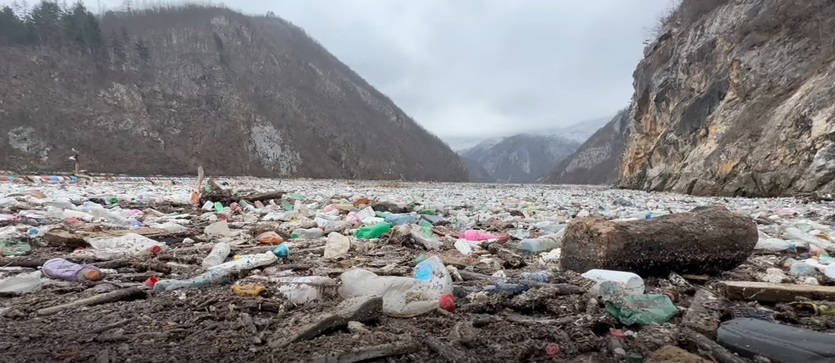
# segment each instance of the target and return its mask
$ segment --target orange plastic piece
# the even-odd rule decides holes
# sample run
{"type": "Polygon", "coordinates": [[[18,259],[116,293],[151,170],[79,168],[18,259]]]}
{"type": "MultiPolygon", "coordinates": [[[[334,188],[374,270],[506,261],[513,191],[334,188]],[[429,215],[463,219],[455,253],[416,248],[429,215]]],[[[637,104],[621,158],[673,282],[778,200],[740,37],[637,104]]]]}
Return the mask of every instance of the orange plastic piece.
{"type": "Polygon", "coordinates": [[[270,231],[259,234],[256,238],[256,241],[261,244],[276,245],[280,244],[284,242],[283,238],[275,232],[270,231]]]}

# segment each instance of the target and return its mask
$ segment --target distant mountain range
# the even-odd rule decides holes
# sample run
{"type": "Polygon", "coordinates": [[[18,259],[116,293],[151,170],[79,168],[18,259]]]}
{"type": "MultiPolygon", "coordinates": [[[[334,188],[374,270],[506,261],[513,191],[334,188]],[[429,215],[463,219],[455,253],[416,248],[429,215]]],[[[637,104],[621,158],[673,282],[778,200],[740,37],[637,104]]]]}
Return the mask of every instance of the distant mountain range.
{"type": "Polygon", "coordinates": [[[496,137],[487,139],[472,137],[449,138],[444,141],[460,155],[468,171],[470,182],[527,183],[534,182],[553,172],[558,164],[576,151],[581,144],[612,118],[608,117],[589,120],[563,127],[546,129],[504,137],[496,137]]]}
{"type": "Polygon", "coordinates": [[[543,178],[540,182],[559,184],[613,184],[617,179],[619,167],[619,158],[623,151],[626,138],[627,126],[629,121],[630,109],[628,108],[621,111],[613,118],[589,138],[570,156],[562,160],[553,171],[543,178]]]}
{"type": "Polygon", "coordinates": [[[482,182],[527,183],[535,181],[551,171],[562,160],[576,151],[580,144],[576,141],[553,135],[541,135],[520,134],[500,139],[497,143],[493,138],[459,153],[468,169],[471,182],[482,182]]]}

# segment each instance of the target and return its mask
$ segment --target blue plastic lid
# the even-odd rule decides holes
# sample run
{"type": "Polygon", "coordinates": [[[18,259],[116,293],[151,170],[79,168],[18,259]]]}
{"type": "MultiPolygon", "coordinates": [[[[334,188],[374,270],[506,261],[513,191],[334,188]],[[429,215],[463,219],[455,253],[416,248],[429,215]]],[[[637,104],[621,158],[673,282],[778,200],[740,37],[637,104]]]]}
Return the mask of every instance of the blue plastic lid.
{"type": "Polygon", "coordinates": [[[422,262],[423,263],[418,264],[416,268],[415,274],[415,278],[422,281],[428,281],[431,279],[434,268],[431,264],[422,262]]]}

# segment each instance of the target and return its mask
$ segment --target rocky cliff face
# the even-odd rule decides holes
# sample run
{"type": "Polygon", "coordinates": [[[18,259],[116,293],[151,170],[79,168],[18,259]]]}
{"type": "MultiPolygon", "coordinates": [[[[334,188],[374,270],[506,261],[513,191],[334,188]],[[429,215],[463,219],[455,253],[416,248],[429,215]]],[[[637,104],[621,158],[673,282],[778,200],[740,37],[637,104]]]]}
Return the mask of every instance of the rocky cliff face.
{"type": "Polygon", "coordinates": [[[576,150],[579,145],[578,142],[555,136],[549,136],[522,134],[516,135],[496,140],[487,140],[476,146],[461,152],[462,158],[468,159],[468,164],[478,163],[487,173],[489,177],[484,177],[484,172],[475,167],[471,167],[470,174],[471,178],[483,178],[470,180],[476,182],[528,183],[536,181],[556,166],[561,161],[576,150]]]}
{"type": "Polygon", "coordinates": [[[659,39],[648,47],[634,74],[635,93],[633,98],[626,146],[620,165],[619,185],[624,187],[714,195],[772,196],[814,191],[835,192],[835,41],[835,2],[822,0],[807,1],[795,0],[685,0],[676,12],[667,19],[659,39]]]}
{"type": "Polygon", "coordinates": [[[246,16],[226,9],[193,6],[128,14],[111,12],[100,19],[103,34],[116,34],[113,39],[121,39],[124,54],[110,50],[107,62],[94,62],[90,56],[71,49],[45,46],[0,45],[0,131],[0,169],[31,170],[72,170],[67,158],[72,147],[81,149],[82,168],[92,171],[145,174],[192,174],[202,164],[209,174],[382,179],[406,179],[463,181],[468,177],[462,162],[443,142],[420,127],[405,113],[297,27],[277,17],[246,16]]]}
{"type": "Polygon", "coordinates": [[[617,179],[620,156],[623,152],[630,113],[630,109],[624,109],[589,138],[571,155],[559,163],[553,171],[541,180],[546,183],[565,184],[613,184],[617,179]]]}

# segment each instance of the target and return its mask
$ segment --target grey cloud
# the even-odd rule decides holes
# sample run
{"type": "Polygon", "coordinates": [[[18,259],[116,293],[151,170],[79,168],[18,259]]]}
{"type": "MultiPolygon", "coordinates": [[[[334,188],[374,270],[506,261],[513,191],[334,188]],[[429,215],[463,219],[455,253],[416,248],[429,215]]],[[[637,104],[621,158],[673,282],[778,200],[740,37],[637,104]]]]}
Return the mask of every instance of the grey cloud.
{"type": "MultiPolygon", "coordinates": [[[[310,1],[288,0],[229,0],[225,4],[248,13],[264,13],[271,11],[303,28],[340,59],[393,100],[427,129],[441,137],[462,136],[492,136],[540,128],[562,126],[588,119],[609,115],[626,106],[632,94],[631,74],[641,55],[645,38],[661,12],[669,6],[671,0],[594,0],[590,1],[522,0],[507,1],[491,0],[346,0],[310,1]]],[[[117,7],[122,1],[103,1],[108,6],[117,7]]]]}

